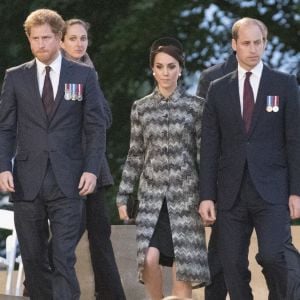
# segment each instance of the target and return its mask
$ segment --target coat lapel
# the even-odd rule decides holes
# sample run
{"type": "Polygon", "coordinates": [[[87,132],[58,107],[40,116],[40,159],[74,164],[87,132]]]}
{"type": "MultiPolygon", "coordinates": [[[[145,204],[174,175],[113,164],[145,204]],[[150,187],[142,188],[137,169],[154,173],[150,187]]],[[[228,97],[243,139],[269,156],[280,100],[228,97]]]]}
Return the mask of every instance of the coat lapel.
{"type": "Polygon", "coordinates": [[[252,134],[258,121],[259,117],[264,110],[266,105],[266,101],[265,90],[266,86],[268,86],[268,81],[270,76],[268,75],[269,71],[269,69],[265,66],[264,65],[262,75],[260,81],[258,90],[257,97],[255,105],[251,123],[250,127],[249,136],[252,134]]]}
{"type": "Polygon", "coordinates": [[[238,77],[238,72],[236,71],[234,72],[233,72],[231,77],[230,77],[228,86],[231,99],[232,99],[231,104],[232,102],[232,109],[234,117],[236,118],[239,125],[244,133],[246,133],[245,130],[244,122],[242,118],[241,111],[240,98],[239,94],[238,77]]]}
{"type": "Polygon", "coordinates": [[[65,87],[64,86],[67,81],[68,76],[69,78],[70,68],[71,64],[66,60],[63,57],[62,59],[62,63],[60,73],[59,83],[57,93],[55,99],[54,107],[50,118],[50,122],[52,121],[55,116],[64,96],[65,87]]]}
{"type": "Polygon", "coordinates": [[[30,98],[31,99],[33,100],[32,106],[37,110],[37,115],[41,117],[45,123],[46,125],[47,123],[47,117],[43,106],[42,101],[39,90],[38,84],[37,73],[37,69],[35,60],[31,60],[33,61],[28,62],[25,67],[25,71],[26,73],[24,77],[24,81],[26,82],[26,86],[30,87],[29,91],[30,90],[32,94],[30,98]]]}

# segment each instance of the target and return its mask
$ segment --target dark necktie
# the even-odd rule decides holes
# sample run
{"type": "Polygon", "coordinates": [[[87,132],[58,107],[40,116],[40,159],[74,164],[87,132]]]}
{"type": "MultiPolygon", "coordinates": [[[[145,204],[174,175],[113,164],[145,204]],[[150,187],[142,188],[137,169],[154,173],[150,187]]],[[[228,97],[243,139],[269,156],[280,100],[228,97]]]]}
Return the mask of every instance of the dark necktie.
{"type": "Polygon", "coordinates": [[[50,66],[46,66],[45,68],[46,72],[43,89],[42,94],[42,100],[44,107],[46,113],[49,118],[51,114],[53,108],[54,102],[53,90],[51,81],[50,76],[51,67],[50,66]]]}
{"type": "Polygon", "coordinates": [[[246,132],[248,132],[250,128],[251,121],[254,107],[254,97],[252,88],[250,82],[250,77],[252,74],[252,72],[246,72],[246,77],[244,81],[244,85],[243,102],[243,119],[245,124],[246,132]]]}

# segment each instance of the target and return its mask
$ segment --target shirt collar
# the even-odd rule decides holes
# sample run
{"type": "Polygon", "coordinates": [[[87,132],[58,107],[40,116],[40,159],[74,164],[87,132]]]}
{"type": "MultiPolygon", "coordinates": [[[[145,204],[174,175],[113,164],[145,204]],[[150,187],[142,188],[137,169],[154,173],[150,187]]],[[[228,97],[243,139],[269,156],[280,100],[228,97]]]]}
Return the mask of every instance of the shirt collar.
{"type": "MultiPolygon", "coordinates": [[[[59,51],[59,53],[55,60],[49,65],[51,68],[51,70],[58,74],[60,73],[62,57],[61,53],[59,51]]],[[[39,60],[36,57],[37,71],[39,75],[41,75],[45,73],[45,68],[47,65],[43,63],[39,60]]]]}
{"type": "Polygon", "coordinates": [[[180,97],[182,93],[182,88],[179,86],[177,86],[173,93],[169,96],[167,98],[162,95],[157,87],[154,89],[153,94],[154,99],[160,102],[161,101],[176,101],[181,98],[180,97]]]}
{"type": "MultiPolygon", "coordinates": [[[[260,78],[262,73],[263,67],[263,63],[261,60],[254,68],[249,71],[249,72],[253,72],[252,73],[255,77],[260,78]]],[[[248,72],[248,71],[241,67],[239,63],[238,65],[238,73],[239,79],[243,78],[245,77],[245,73],[248,72]]]]}

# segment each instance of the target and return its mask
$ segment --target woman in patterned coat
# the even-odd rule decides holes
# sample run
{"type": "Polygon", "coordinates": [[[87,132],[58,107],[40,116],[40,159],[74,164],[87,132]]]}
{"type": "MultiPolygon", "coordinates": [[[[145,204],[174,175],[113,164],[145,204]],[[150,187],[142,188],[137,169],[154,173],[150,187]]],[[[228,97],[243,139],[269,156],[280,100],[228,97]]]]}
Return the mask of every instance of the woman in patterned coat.
{"type": "Polygon", "coordinates": [[[199,201],[199,150],[201,131],[201,121],[204,102],[202,98],[187,95],[177,84],[178,79],[184,66],[183,50],[180,42],[172,38],[163,38],[154,42],[150,51],[150,63],[157,86],[153,93],[133,103],[131,115],[131,130],[130,147],[124,168],[117,198],[120,218],[124,220],[128,220],[127,207],[127,202],[130,196],[134,191],[135,184],[139,182],[138,194],[139,206],[136,222],[137,232],[137,256],[140,280],[145,283],[146,289],[152,300],[161,299],[163,294],[161,265],[173,267],[173,282],[172,295],[183,298],[192,298],[192,285],[209,283],[209,272],[204,229],[201,223],[198,211],[199,201]]]}

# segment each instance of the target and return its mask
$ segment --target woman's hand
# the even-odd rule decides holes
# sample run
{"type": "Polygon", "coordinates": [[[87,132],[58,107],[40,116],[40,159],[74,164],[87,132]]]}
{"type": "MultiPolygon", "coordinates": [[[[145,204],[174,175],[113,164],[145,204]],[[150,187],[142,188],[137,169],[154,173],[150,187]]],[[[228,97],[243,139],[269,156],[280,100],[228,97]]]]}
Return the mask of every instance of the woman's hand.
{"type": "Polygon", "coordinates": [[[121,220],[125,221],[129,220],[129,219],[127,211],[127,205],[123,205],[118,207],[119,216],[121,220]]]}
{"type": "Polygon", "coordinates": [[[130,219],[127,212],[127,206],[125,205],[121,205],[123,206],[118,207],[119,215],[120,219],[124,221],[122,222],[126,225],[134,225],[135,223],[135,219],[130,219]]]}
{"type": "Polygon", "coordinates": [[[289,203],[290,215],[291,219],[296,219],[300,218],[300,196],[295,195],[291,195],[289,198],[289,203]]]}

